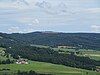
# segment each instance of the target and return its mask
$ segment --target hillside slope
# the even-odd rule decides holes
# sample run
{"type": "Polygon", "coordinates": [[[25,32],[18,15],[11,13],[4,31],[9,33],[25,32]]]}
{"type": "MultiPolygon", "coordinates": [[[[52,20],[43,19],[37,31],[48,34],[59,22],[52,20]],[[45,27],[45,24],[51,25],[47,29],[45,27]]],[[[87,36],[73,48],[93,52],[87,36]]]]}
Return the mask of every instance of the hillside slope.
{"type": "Polygon", "coordinates": [[[59,75],[84,75],[88,73],[88,75],[92,75],[90,74],[95,75],[99,75],[100,73],[98,72],[91,71],[87,70],[80,69],[69,67],[65,67],[67,66],[53,64],[41,62],[31,61],[30,64],[26,65],[22,64],[24,65],[13,64],[7,65],[0,65],[0,69],[7,67],[6,68],[11,70],[9,71],[0,71],[0,75],[2,75],[6,73],[8,73],[5,75],[9,75],[10,73],[10,75],[17,72],[18,70],[23,71],[28,71],[32,70],[37,72],[38,73],[48,74],[59,75]]]}
{"type": "Polygon", "coordinates": [[[48,32],[34,32],[32,33],[21,34],[17,33],[9,34],[0,33],[0,36],[3,38],[0,38],[0,44],[5,44],[9,45],[12,44],[10,45],[15,44],[19,44],[28,45],[33,44],[42,45],[46,45],[56,47],[60,45],[64,45],[76,47],[88,49],[98,49],[99,51],[100,47],[100,34],[98,33],[64,33],[48,32]]]}

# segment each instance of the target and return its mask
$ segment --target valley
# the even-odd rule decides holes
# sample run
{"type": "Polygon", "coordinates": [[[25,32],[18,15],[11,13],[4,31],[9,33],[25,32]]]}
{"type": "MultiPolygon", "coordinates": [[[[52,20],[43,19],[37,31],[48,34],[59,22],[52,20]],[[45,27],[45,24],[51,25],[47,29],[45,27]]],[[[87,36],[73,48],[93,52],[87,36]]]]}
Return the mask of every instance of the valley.
{"type": "Polygon", "coordinates": [[[87,36],[88,34],[67,34],[63,33],[39,32],[33,32],[35,33],[19,34],[15,33],[13,34],[9,34],[1,33],[0,36],[3,38],[0,38],[0,75],[19,75],[18,73],[20,70],[21,75],[22,75],[25,73],[27,73],[26,75],[32,71],[34,72],[34,75],[36,74],[39,75],[75,75],[99,75],[100,73],[100,49],[98,40],[100,40],[99,37],[100,37],[99,34],[89,34],[89,36],[87,36]],[[94,37],[96,39],[94,40],[92,41],[94,42],[90,42],[94,37]],[[75,39],[70,39],[70,38],[74,38],[75,39]],[[92,39],[88,39],[91,37],[92,39]],[[88,44],[87,42],[88,40],[88,44]],[[94,44],[96,45],[93,45],[94,44]]]}

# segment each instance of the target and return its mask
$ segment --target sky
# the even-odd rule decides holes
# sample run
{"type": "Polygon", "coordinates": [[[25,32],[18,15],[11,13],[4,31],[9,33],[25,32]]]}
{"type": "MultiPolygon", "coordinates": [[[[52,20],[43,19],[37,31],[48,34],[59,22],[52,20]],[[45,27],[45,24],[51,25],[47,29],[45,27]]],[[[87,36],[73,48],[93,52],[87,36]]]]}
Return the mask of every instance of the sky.
{"type": "Polygon", "coordinates": [[[92,33],[100,33],[100,0],[0,0],[0,32],[9,33],[27,33],[37,31],[49,31],[60,32],[73,33],[80,32],[85,33],[83,32],[92,33]]]}

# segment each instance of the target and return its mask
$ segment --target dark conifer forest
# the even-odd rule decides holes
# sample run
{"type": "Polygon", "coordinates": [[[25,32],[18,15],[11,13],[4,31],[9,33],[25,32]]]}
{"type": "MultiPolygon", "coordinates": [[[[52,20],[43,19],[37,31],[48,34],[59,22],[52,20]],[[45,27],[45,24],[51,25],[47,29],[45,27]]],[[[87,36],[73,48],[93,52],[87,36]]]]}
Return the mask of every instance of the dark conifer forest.
{"type": "Polygon", "coordinates": [[[2,38],[0,40],[0,45],[4,45],[2,46],[6,45],[11,46],[9,45],[18,44],[28,45],[32,44],[41,45],[45,45],[53,47],[56,47],[60,45],[64,45],[76,47],[84,49],[90,49],[99,50],[100,48],[100,34],[98,33],[58,33],[54,32],[50,33],[42,32],[35,32],[31,33],[21,34],[17,33],[9,34],[0,33],[0,35],[2,38]]]}

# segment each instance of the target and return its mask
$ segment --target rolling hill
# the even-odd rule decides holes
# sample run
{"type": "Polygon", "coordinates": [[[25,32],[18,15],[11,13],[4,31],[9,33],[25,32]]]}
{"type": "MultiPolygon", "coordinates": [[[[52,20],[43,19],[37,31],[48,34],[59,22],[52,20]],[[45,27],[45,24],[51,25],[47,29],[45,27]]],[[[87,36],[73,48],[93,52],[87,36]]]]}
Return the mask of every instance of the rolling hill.
{"type": "Polygon", "coordinates": [[[4,33],[0,33],[0,45],[7,45],[11,46],[9,45],[20,44],[18,43],[25,45],[33,45],[31,44],[40,45],[44,45],[49,46],[56,47],[60,45],[78,47],[76,48],[91,49],[100,50],[100,33],[66,33],[50,32],[33,32],[31,33],[22,34],[18,33],[8,34],[4,33]]]}
{"type": "Polygon", "coordinates": [[[69,67],[65,67],[67,66],[53,64],[49,63],[39,62],[34,61],[30,61],[30,64],[26,65],[25,64],[21,65],[16,64],[4,65],[0,65],[0,69],[2,69],[6,67],[8,69],[10,69],[10,71],[3,71],[1,72],[0,70],[0,75],[5,75],[3,74],[10,75],[17,75],[15,74],[18,70],[23,71],[28,71],[32,70],[37,72],[38,73],[48,74],[57,75],[87,75],[85,74],[92,75],[90,74],[95,75],[99,75],[100,73],[98,72],[91,71],[87,70],[80,69],[69,67]]]}

